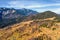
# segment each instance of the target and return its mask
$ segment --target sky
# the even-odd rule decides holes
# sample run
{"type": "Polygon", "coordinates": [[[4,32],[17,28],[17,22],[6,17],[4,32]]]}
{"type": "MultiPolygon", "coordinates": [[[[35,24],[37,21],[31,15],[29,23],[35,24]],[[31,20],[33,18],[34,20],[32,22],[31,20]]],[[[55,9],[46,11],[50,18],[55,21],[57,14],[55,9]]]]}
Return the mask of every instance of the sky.
{"type": "Polygon", "coordinates": [[[56,13],[60,14],[60,0],[0,0],[0,7],[15,8],[18,9],[24,8],[29,9],[31,9],[38,12],[51,11],[52,11],[56,13]]]}

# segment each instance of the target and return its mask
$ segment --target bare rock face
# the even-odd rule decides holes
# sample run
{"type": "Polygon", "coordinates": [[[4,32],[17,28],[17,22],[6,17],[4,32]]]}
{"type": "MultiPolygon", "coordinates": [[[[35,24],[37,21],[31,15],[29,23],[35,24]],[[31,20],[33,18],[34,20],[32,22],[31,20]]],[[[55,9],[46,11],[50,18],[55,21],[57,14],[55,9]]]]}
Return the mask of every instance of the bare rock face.
{"type": "Polygon", "coordinates": [[[38,13],[38,12],[28,9],[22,8],[24,9],[20,9],[8,8],[0,8],[0,28],[3,28],[10,25],[23,21],[25,18],[25,17],[29,15],[38,13]]]}

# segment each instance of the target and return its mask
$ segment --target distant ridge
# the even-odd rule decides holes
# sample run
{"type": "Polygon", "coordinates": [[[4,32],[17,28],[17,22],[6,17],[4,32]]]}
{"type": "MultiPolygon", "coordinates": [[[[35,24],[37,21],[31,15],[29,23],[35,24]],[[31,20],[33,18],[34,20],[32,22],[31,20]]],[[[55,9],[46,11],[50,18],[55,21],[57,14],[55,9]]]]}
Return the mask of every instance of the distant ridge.
{"type": "Polygon", "coordinates": [[[33,15],[28,16],[27,19],[30,19],[28,18],[33,19],[43,19],[47,18],[58,17],[58,14],[55,13],[50,11],[46,11],[44,12],[33,15]]]}

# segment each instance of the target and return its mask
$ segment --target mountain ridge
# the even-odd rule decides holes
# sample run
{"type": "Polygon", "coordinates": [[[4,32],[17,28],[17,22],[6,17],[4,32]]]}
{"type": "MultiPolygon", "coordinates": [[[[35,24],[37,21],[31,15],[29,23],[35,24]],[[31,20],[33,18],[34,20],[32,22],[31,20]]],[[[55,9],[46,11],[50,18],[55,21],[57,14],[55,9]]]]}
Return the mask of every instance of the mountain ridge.
{"type": "Polygon", "coordinates": [[[22,8],[24,9],[20,9],[8,8],[0,8],[0,15],[1,13],[0,17],[2,18],[0,18],[2,21],[1,25],[0,23],[1,28],[3,26],[4,28],[4,25],[7,25],[12,23],[13,24],[17,22],[21,22],[24,18],[26,16],[31,14],[35,14],[39,12],[37,12],[29,9],[22,8]]]}
{"type": "Polygon", "coordinates": [[[34,20],[38,19],[42,19],[54,17],[58,17],[55,19],[59,19],[60,21],[60,15],[57,14],[53,12],[49,11],[47,11],[40,13],[37,12],[32,10],[23,8],[24,9],[20,9],[8,8],[0,8],[0,12],[1,10],[0,15],[1,13],[0,17],[2,16],[2,18],[1,18],[0,19],[2,19],[0,25],[1,28],[2,26],[2,28],[9,25],[17,23],[24,21],[34,20]]]}

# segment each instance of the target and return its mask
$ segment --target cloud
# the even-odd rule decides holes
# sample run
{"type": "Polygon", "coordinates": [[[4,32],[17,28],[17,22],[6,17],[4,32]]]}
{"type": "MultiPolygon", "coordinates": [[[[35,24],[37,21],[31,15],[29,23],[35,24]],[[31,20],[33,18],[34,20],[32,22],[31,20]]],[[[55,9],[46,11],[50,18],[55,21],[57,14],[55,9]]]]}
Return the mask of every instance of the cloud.
{"type": "Polygon", "coordinates": [[[57,3],[60,2],[60,0],[51,0],[57,3]]]}
{"type": "Polygon", "coordinates": [[[60,6],[60,3],[49,4],[45,4],[35,3],[37,2],[34,3],[30,2],[32,3],[28,3],[28,1],[12,1],[7,3],[9,4],[8,7],[12,7],[21,8],[39,8],[44,7],[55,6],[60,6]],[[27,2],[27,3],[26,4],[26,2],[27,2]]]}
{"type": "Polygon", "coordinates": [[[51,9],[51,11],[55,12],[59,14],[60,14],[60,8],[54,8],[56,9],[51,9]]]}
{"type": "Polygon", "coordinates": [[[32,1],[31,0],[29,4],[29,1],[11,1],[7,3],[10,4],[5,7],[7,7],[20,8],[24,8],[31,9],[35,10],[39,12],[47,11],[48,10],[58,13],[60,13],[60,7],[60,3],[55,3],[49,4],[39,3],[32,1]],[[59,8],[53,8],[52,10],[52,6],[56,7],[57,5],[59,8]],[[47,8],[46,9],[46,7],[47,7],[47,8]],[[48,9],[48,7],[49,7],[49,8],[48,9]],[[37,8],[38,9],[36,9],[36,8],[37,8]]]}
{"type": "MultiPolygon", "coordinates": [[[[60,8],[52,8],[54,9],[50,8],[44,8],[42,9],[35,9],[35,11],[42,12],[46,11],[50,11],[54,12],[58,14],[60,14],[60,8]]],[[[33,8],[33,10],[34,10],[34,9],[33,8]]]]}
{"type": "Polygon", "coordinates": [[[60,6],[60,3],[55,3],[57,4],[46,4],[34,5],[30,5],[25,7],[28,8],[38,8],[47,7],[51,6],[49,7],[54,6],[60,6]]]}

